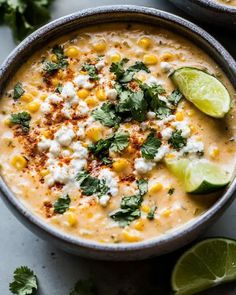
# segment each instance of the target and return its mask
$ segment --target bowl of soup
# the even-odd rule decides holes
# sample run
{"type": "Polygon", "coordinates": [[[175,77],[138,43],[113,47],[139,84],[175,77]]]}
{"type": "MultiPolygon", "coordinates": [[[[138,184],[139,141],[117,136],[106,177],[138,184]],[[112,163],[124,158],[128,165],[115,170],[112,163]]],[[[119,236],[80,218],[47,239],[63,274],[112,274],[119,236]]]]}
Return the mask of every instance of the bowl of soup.
{"type": "Polygon", "coordinates": [[[181,18],[155,9],[131,6],[112,6],[86,10],[61,18],[46,25],[25,39],[9,56],[1,67],[0,76],[1,99],[0,106],[0,136],[1,190],[4,202],[23,223],[38,235],[68,252],[98,259],[123,260],[141,259],[173,251],[196,238],[203,230],[219,217],[234,199],[235,143],[235,62],[226,50],[207,33],[195,25],[181,18]]]}
{"type": "Polygon", "coordinates": [[[234,31],[236,27],[236,1],[234,0],[177,0],[169,0],[176,6],[193,17],[201,21],[201,22],[205,22],[215,26],[222,26],[234,31]]]}

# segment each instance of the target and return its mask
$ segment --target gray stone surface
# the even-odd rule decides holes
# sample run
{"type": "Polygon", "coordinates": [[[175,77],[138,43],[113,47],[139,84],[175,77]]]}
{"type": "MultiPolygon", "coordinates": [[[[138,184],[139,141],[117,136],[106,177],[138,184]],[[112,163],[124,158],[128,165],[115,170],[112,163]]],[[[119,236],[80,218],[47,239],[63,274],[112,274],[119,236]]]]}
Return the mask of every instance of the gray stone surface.
{"type": "MultiPolygon", "coordinates": [[[[45,242],[39,239],[20,224],[0,200],[0,295],[9,295],[8,285],[12,278],[12,274],[15,268],[22,265],[26,265],[32,268],[38,275],[40,286],[40,290],[39,295],[69,295],[69,291],[77,280],[83,278],[91,277],[96,281],[99,290],[99,294],[108,295],[125,294],[129,295],[154,294],[162,295],[169,294],[168,290],[164,286],[168,286],[169,274],[171,267],[179,253],[175,253],[162,257],[140,262],[121,263],[91,261],[67,254],[57,249],[45,242]]],[[[171,5],[167,0],[98,0],[94,1],[76,0],[55,0],[52,10],[53,19],[57,18],[63,15],[71,13],[77,10],[89,7],[113,4],[133,4],[153,7],[168,11],[189,18],[171,5]]],[[[236,217],[236,203],[234,203],[220,220],[206,232],[205,236],[226,236],[232,238],[236,238],[236,224],[234,221],[236,217]]],[[[0,26],[0,64],[15,46],[11,36],[10,30],[4,26],[0,26]]],[[[211,33],[236,57],[236,48],[231,33],[217,28],[205,28],[211,33]]],[[[236,284],[232,284],[204,293],[209,295],[212,294],[219,295],[223,293],[226,295],[236,294],[236,284]]]]}

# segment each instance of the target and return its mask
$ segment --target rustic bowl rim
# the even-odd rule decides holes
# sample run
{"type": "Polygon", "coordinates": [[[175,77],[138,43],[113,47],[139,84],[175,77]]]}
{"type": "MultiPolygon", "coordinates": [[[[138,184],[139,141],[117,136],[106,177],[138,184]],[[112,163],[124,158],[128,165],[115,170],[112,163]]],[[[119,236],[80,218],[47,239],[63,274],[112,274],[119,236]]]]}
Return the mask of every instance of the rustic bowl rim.
{"type": "MultiPolygon", "coordinates": [[[[27,223],[31,223],[37,228],[53,237],[54,239],[67,244],[101,252],[103,251],[112,252],[129,252],[166,245],[171,243],[180,237],[185,238],[191,232],[197,230],[205,224],[209,224],[225,210],[235,198],[234,193],[236,189],[236,178],[230,185],[220,199],[207,211],[197,218],[192,220],[184,225],[158,237],[149,239],[135,243],[108,244],[104,244],[91,240],[73,236],[65,233],[61,230],[49,225],[31,211],[17,198],[0,176],[0,191],[7,204],[15,210],[27,223]]],[[[226,50],[212,36],[196,25],[180,17],[157,9],[140,6],[128,5],[114,5],[112,6],[104,6],[86,9],[62,17],[51,22],[37,30],[16,47],[4,62],[0,69],[0,90],[10,78],[4,76],[17,58],[20,53],[24,52],[28,46],[39,38],[43,38],[48,33],[53,34],[53,28],[62,27],[74,21],[91,16],[95,16],[104,15],[112,13],[121,14],[129,13],[135,16],[135,14],[141,14],[147,17],[153,17],[161,19],[173,27],[178,26],[187,30],[189,35],[191,33],[202,42],[206,42],[212,49],[216,50],[218,54],[222,54],[225,65],[228,65],[228,75],[235,86],[236,80],[234,80],[236,76],[236,64],[234,60],[226,50]]]]}
{"type": "Polygon", "coordinates": [[[236,14],[236,7],[235,7],[228,5],[221,4],[217,2],[210,0],[189,0],[187,1],[191,2],[195,4],[198,4],[204,8],[209,8],[214,11],[217,12],[219,12],[227,14],[227,13],[236,14]]]}

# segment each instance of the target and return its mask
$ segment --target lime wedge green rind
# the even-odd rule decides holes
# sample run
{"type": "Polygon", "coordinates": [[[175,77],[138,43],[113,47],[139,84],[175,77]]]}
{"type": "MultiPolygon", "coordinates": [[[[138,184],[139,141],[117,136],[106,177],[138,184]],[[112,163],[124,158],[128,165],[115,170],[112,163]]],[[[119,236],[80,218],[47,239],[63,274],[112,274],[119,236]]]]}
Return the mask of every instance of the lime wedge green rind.
{"type": "Polygon", "coordinates": [[[175,266],[173,271],[171,280],[172,288],[176,295],[192,295],[218,285],[228,282],[236,280],[236,241],[223,238],[210,238],[198,243],[180,257],[175,266]]]}
{"type": "Polygon", "coordinates": [[[218,79],[211,75],[201,70],[196,68],[187,67],[183,67],[174,71],[170,77],[176,86],[185,97],[185,98],[191,102],[199,109],[206,114],[213,117],[218,118],[222,118],[230,111],[231,101],[229,93],[224,85],[218,79]]]}
{"type": "Polygon", "coordinates": [[[166,159],[165,162],[167,167],[174,175],[180,179],[184,180],[185,176],[185,172],[187,167],[189,164],[189,160],[184,158],[180,159],[166,159]]]}

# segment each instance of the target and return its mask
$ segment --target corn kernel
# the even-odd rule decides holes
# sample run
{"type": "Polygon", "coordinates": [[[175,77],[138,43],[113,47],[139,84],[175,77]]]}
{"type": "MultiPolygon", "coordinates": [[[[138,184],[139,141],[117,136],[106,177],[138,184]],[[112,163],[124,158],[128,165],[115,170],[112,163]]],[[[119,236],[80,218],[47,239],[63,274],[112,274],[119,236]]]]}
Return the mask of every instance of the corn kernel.
{"type": "Polygon", "coordinates": [[[11,161],[12,166],[13,166],[18,170],[22,170],[26,167],[27,163],[27,160],[21,155],[17,155],[13,157],[11,161]]]}
{"type": "Polygon", "coordinates": [[[51,134],[52,133],[48,130],[42,130],[41,133],[45,138],[50,138],[51,134]]]}
{"type": "Polygon", "coordinates": [[[38,96],[39,92],[38,91],[34,89],[35,90],[31,90],[30,93],[31,95],[35,97],[38,96]]]}
{"type": "Polygon", "coordinates": [[[210,149],[210,157],[214,159],[218,157],[220,153],[220,151],[218,147],[216,146],[212,147],[210,149]]]}
{"type": "Polygon", "coordinates": [[[40,171],[40,175],[43,177],[47,176],[50,172],[48,169],[44,169],[40,171]]]}
{"type": "Polygon", "coordinates": [[[96,97],[101,101],[102,101],[106,100],[107,96],[106,97],[106,93],[104,89],[101,88],[97,90],[96,93],[96,97]]]}
{"type": "Polygon", "coordinates": [[[61,79],[65,77],[65,72],[64,74],[63,70],[60,69],[57,73],[57,75],[56,73],[57,78],[61,79]]]}
{"type": "Polygon", "coordinates": [[[31,102],[33,99],[32,95],[28,93],[24,93],[21,97],[21,100],[25,102],[31,102]]]}
{"type": "Polygon", "coordinates": [[[169,217],[171,213],[171,210],[167,209],[162,212],[162,216],[167,217],[169,217]]]}
{"type": "Polygon", "coordinates": [[[42,99],[40,100],[44,100],[42,101],[46,100],[47,96],[47,94],[45,93],[43,94],[42,94],[40,98],[42,99]]]}
{"type": "Polygon", "coordinates": [[[33,101],[29,103],[28,103],[27,108],[30,112],[34,112],[33,113],[38,111],[40,107],[40,105],[39,101],[35,100],[33,101]]]}
{"type": "Polygon", "coordinates": [[[79,55],[79,51],[77,47],[73,46],[69,46],[65,51],[65,55],[69,57],[74,58],[78,56],[79,55]]]}
{"type": "Polygon", "coordinates": [[[120,61],[121,59],[121,58],[120,54],[117,53],[112,55],[111,56],[110,58],[112,63],[116,63],[120,61]]]}
{"type": "Polygon", "coordinates": [[[144,225],[145,225],[143,220],[141,219],[137,221],[136,221],[134,225],[134,227],[136,230],[143,231],[144,227],[144,225]]]}
{"type": "Polygon", "coordinates": [[[143,204],[141,207],[141,210],[146,213],[149,213],[150,211],[150,207],[147,205],[143,204]]]}
{"type": "Polygon", "coordinates": [[[102,131],[100,127],[91,127],[86,130],[86,135],[88,138],[89,139],[93,141],[94,142],[95,142],[102,138],[102,131]]]}
{"type": "Polygon", "coordinates": [[[179,121],[183,121],[184,117],[184,116],[183,112],[177,112],[176,115],[176,120],[179,121]]]}
{"type": "Polygon", "coordinates": [[[196,131],[196,127],[194,125],[190,125],[190,129],[192,133],[195,133],[196,131]]]}
{"type": "Polygon", "coordinates": [[[145,49],[151,48],[150,47],[152,44],[152,40],[150,38],[146,37],[143,37],[139,39],[137,43],[139,46],[145,49]]]}
{"type": "Polygon", "coordinates": [[[195,112],[193,112],[195,111],[191,109],[187,111],[187,115],[191,117],[192,116],[193,116],[195,112]]]}
{"type": "Polygon", "coordinates": [[[146,54],[145,56],[144,54],[143,61],[146,65],[153,65],[157,64],[157,60],[158,61],[156,56],[152,54],[146,54]]]}
{"type": "Polygon", "coordinates": [[[175,158],[176,157],[175,154],[171,153],[169,153],[164,156],[168,159],[175,158]]]}
{"type": "Polygon", "coordinates": [[[105,50],[106,48],[106,44],[105,40],[101,40],[98,42],[93,44],[94,51],[95,49],[97,52],[101,52],[105,50]]]}
{"type": "Polygon", "coordinates": [[[11,118],[7,118],[4,120],[4,124],[9,127],[13,126],[13,124],[11,120],[9,119],[11,118]]]}
{"type": "Polygon", "coordinates": [[[173,61],[175,57],[174,54],[167,52],[163,54],[160,56],[160,61],[168,62],[173,61]]]}
{"type": "Polygon", "coordinates": [[[123,230],[122,233],[124,240],[126,240],[128,242],[136,242],[140,240],[140,236],[136,233],[134,231],[128,230],[123,230]]]}
{"type": "Polygon", "coordinates": [[[94,97],[87,97],[85,100],[85,101],[89,107],[94,107],[98,104],[98,100],[94,97]]]}
{"type": "Polygon", "coordinates": [[[163,189],[163,185],[162,184],[157,182],[157,183],[152,186],[149,190],[150,195],[151,194],[154,194],[162,190],[163,189]]]}
{"type": "Polygon", "coordinates": [[[133,145],[129,145],[127,148],[127,152],[130,154],[134,153],[137,151],[131,146],[133,145]]]}
{"type": "Polygon", "coordinates": [[[75,226],[77,223],[77,217],[75,213],[71,212],[67,212],[66,214],[67,218],[67,220],[70,226],[75,226]]]}
{"type": "Polygon", "coordinates": [[[57,78],[53,78],[51,79],[51,83],[53,86],[57,86],[59,84],[59,80],[57,78]]]}
{"type": "Polygon", "coordinates": [[[79,98],[83,99],[87,98],[90,92],[88,91],[90,90],[85,89],[81,89],[79,90],[78,90],[77,94],[79,97],[79,98]]]}
{"type": "Polygon", "coordinates": [[[59,62],[58,61],[56,54],[51,54],[50,56],[50,60],[55,63],[59,62]]]}
{"type": "Polygon", "coordinates": [[[130,166],[130,164],[128,160],[123,158],[121,158],[117,160],[113,163],[113,168],[115,171],[119,173],[120,172],[122,172],[130,166]]]}

